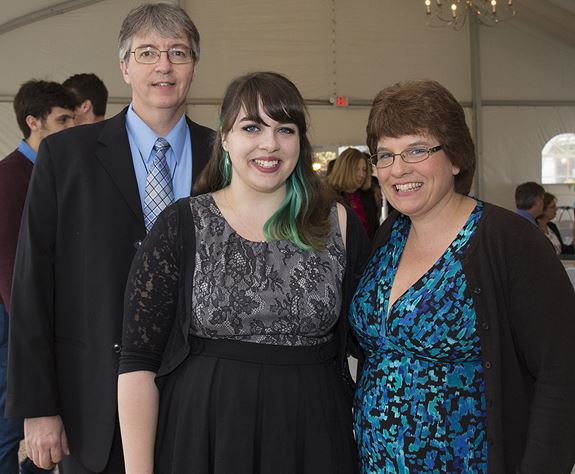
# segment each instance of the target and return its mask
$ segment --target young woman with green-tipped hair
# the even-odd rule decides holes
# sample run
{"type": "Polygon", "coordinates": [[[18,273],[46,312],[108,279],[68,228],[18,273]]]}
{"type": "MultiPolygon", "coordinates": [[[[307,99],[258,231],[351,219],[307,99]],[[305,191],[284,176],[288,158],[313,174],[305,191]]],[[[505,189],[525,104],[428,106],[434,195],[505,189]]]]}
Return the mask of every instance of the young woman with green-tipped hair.
{"type": "Polygon", "coordinates": [[[347,364],[348,335],[346,310],[368,245],[362,226],[353,213],[335,203],[312,170],[312,149],[307,137],[306,113],[303,98],[293,83],[283,76],[272,72],[251,73],[234,80],[227,89],[221,109],[220,125],[212,159],[200,178],[192,198],[180,201],[163,213],[135,257],[126,291],[123,350],[120,363],[119,410],[127,469],[137,465],[137,473],[245,474],[274,472],[310,474],[357,473],[357,461],[351,415],[352,382],[347,364]]]}

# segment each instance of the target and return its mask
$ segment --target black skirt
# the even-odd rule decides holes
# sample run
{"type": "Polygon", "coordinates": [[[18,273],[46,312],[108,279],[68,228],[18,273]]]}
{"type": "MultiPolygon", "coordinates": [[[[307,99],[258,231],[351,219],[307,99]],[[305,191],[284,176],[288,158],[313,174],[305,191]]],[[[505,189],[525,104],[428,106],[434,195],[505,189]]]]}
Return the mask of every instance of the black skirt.
{"type": "Polygon", "coordinates": [[[161,382],[159,415],[156,444],[155,473],[187,474],[348,474],[357,472],[357,454],[352,429],[351,400],[336,365],[337,342],[333,340],[318,347],[288,347],[223,340],[213,340],[191,337],[192,351],[185,362],[161,382]]]}

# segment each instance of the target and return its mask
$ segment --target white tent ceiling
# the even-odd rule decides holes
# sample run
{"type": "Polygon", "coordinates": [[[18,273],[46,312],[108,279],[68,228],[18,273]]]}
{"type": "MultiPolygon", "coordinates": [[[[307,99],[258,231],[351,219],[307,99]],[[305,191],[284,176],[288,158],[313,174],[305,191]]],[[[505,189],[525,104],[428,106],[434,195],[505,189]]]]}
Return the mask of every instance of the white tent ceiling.
{"type": "Polygon", "coordinates": [[[10,2],[2,8],[0,28],[0,34],[55,15],[61,14],[96,3],[102,0],[21,0],[16,2],[10,2]]]}
{"type": "Polygon", "coordinates": [[[519,20],[532,27],[537,29],[546,34],[565,43],[571,47],[575,47],[575,0],[521,0],[517,2],[517,15],[519,20]]]}
{"type": "MultiPolygon", "coordinates": [[[[518,20],[543,33],[561,41],[572,47],[575,47],[575,0],[515,0],[518,20]]],[[[30,23],[35,21],[39,21],[47,17],[68,12],[74,9],[81,8],[103,0],[19,0],[5,3],[0,14],[0,34],[30,23]]]]}

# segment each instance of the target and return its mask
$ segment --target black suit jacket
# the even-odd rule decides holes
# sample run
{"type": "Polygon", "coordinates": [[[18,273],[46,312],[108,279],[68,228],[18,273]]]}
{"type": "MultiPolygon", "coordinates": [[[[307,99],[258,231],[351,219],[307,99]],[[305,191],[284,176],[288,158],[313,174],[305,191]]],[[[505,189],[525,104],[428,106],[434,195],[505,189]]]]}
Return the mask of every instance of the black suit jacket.
{"type": "MultiPolygon", "coordinates": [[[[117,370],[121,338],[124,288],[132,259],[146,233],[125,123],[125,111],[102,123],[73,128],[49,137],[42,142],[29,187],[18,244],[13,282],[6,412],[8,416],[31,417],[62,415],[72,454],[89,469],[98,472],[106,466],[115,429],[117,406],[116,400],[117,370]]],[[[215,132],[188,120],[192,140],[193,176],[195,181],[210,155],[215,132]]]]}

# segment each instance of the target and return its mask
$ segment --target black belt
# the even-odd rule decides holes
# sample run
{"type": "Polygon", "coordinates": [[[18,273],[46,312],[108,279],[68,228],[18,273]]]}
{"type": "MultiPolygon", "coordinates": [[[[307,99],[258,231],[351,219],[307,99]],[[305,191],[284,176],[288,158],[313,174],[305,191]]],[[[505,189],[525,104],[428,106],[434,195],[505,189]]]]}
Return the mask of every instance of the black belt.
{"type": "Polygon", "coordinates": [[[308,365],[329,363],[334,360],[338,352],[337,338],[333,337],[327,342],[314,346],[289,346],[264,344],[224,339],[208,339],[189,335],[190,354],[244,361],[262,364],[279,365],[308,365]]]}

